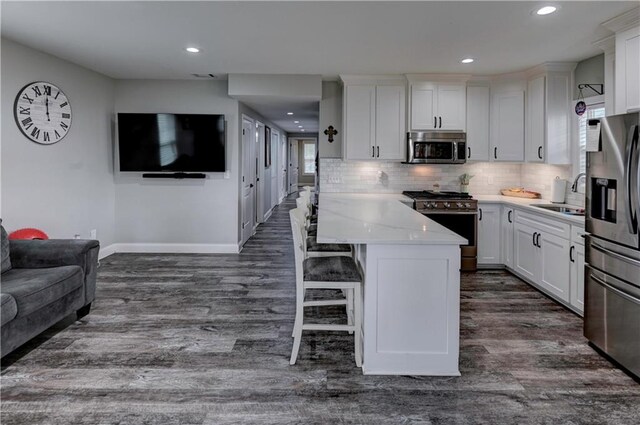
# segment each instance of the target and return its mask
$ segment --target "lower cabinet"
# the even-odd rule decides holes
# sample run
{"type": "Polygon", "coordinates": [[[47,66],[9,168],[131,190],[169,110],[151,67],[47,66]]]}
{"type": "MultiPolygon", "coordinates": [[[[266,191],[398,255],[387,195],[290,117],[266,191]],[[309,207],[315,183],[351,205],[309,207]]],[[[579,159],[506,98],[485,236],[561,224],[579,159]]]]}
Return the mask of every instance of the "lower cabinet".
{"type": "Polygon", "coordinates": [[[584,310],[584,281],[585,259],[585,252],[583,235],[585,234],[584,229],[576,226],[572,226],[572,232],[570,254],[571,269],[570,276],[570,302],[573,307],[582,314],[584,310]]]}
{"type": "Polygon", "coordinates": [[[569,257],[570,241],[547,233],[540,233],[540,237],[537,237],[539,256],[540,260],[539,278],[537,282],[545,289],[557,298],[569,304],[570,300],[570,261],[569,257]]]}
{"type": "Polygon", "coordinates": [[[500,229],[501,204],[482,204],[478,210],[478,249],[477,258],[478,264],[501,264],[500,229]]]}
{"type": "Polygon", "coordinates": [[[502,263],[509,268],[513,268],[514,260],[514,210],[511,208],[506,206],[501,209],[501,218],[500,231],[501,245],[500,243],[502,263]]]}

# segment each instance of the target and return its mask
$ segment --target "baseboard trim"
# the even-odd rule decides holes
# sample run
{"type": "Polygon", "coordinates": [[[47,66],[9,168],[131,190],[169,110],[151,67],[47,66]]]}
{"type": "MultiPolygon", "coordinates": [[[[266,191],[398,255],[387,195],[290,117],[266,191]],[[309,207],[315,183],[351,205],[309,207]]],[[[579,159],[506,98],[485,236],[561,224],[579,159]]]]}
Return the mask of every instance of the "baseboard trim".
{"type": "Polygon", "coordinates": [[[238,244],[196,244],[174,243],[121,243],[115,244],[115,252],[130,253],[208,253],[219,254],[230,253],[234,254],[239,253],[239,248],[238,244]]]}
{"type": "Polygon", "coordinates": [[[271,216],[273,211],[273,208],[271,209],[265,214],[263,219],[265,223],[271,216]]]}
{"type": "Polygon", "coordinates": [[[118,244],[112,244],[105,247],[100,247],[98,258],[100,260],[105,258],[117,252],[116,249],[116,245],[118,244]]]}

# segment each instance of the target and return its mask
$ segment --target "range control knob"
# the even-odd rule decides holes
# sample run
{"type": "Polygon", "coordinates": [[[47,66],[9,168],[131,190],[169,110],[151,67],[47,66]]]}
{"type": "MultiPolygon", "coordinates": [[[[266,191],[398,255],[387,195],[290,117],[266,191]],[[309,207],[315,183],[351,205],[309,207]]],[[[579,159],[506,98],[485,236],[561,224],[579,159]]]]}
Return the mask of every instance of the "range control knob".
{"type": "Polygon", "coordinates": [[[456,207],[461,208],[463,208],[464,204],[463,206],[463,203],[457,202],[456,205],[456,207]]]}
{"type": "Polygon", "coordinates": [[[425,205],[424,203],[425,208],[429,209],[433,207],[432,206],[431,204],[426,202],[425,205]]]}
{"type": "Polygon", "coordinates": [[[451,206],[450,203],[446,202],[445,202],[444,201],[443,205],[445,209],[451,208],[449,207],[451,206]]]}
{"type": "Polygon", "coordinates": [[[464,205],[466,208],[470,208],[473,206],[469,203],[465,203],[464,205]]]}

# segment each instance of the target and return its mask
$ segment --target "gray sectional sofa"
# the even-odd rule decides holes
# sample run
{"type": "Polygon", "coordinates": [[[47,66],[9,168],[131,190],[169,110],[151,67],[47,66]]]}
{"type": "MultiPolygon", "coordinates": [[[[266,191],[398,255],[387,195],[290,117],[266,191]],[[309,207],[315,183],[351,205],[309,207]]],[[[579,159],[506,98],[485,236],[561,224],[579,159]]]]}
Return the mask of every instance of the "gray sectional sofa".
{"type": "Polygon", "coordinates": [[[89,313],[91,304],[95,297],[96,277],[99,247],[99,242],[94,240],[17,240],[9,241],[2,226],[2,268],[0,278],[1,346],[1,357],[5,356],[20,346],[70,314],[76,313],[79,319],[89,313]]]}

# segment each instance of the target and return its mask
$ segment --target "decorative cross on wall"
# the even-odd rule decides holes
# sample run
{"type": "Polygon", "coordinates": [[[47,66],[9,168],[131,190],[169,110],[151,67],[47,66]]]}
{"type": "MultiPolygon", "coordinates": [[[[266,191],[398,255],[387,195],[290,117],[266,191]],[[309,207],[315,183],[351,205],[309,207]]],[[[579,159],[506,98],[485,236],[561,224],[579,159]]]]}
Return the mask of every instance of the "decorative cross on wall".
{"type": "Polygon", "coordinates": [[[328,142],[331,143],[335,140],[334,139],[333,136],[339,133],[338,132],[338,131],[334,129],[334,127],[330,125],[327,129],[324,130],[324,134],[327,135],[328,135],[328,142]]]}

